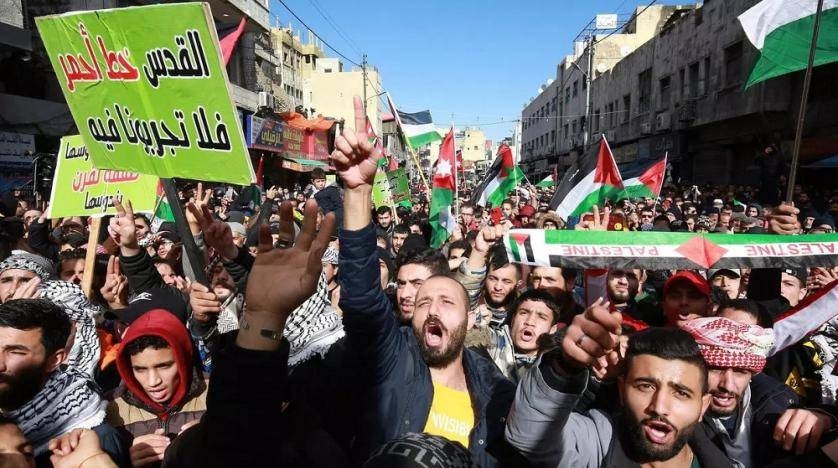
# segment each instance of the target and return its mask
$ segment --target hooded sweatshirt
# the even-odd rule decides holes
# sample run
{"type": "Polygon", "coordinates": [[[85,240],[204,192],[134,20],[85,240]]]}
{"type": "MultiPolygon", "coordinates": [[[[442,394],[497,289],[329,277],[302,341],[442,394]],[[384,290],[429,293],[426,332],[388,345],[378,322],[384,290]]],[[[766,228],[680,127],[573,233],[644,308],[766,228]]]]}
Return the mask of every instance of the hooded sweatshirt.
{"type": "Polygon", "coordinates": [[[168,311],[157,309],[145,313],[131,324],[122,341],[117,359],[117,368],[122,382],[108,408],[108,421],[130,439],[152,433],[161,427],[167,435],[177,435],[184,424],[200,419],[206,409],[206,384],[198,372],[194,364],[192,343],[187,330],[177,317],[168,311]],[[173,393],[171,400],[165,405],[155,402],[150,398],[134,375],[131,364],[131,357],[126,351],[130,344],[141,337],[150,335],[157,336],[165,340],[173,351],[180,383],[173,393]]]}

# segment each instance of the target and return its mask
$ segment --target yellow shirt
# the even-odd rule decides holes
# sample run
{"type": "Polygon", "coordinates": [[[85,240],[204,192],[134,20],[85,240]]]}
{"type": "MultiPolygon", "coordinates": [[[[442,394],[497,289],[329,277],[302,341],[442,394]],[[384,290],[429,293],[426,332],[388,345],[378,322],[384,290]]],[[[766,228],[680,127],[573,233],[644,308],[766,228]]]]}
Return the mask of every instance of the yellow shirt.
{"type": "Polygon", "coordinates": [[[469,436],[474,424],[474,416],[469,393],[456,390],[434,382],[434,395],[424,432],[435,435],[441,436],[453,441],[460,442],[464,447],[469,448],[469,436]]]}

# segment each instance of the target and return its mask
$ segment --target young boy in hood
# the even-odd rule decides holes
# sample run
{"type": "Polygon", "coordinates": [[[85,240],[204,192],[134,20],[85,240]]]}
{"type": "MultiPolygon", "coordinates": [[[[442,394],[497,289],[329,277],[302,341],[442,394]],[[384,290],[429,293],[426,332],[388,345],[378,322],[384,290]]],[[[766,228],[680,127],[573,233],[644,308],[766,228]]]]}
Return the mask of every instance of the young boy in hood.
{"type": "Polygon", "coordinates": [[[170,312],[158,309],[147,312],[133,322],[124,336],[117,359],[117,366],[122,382],[108,408],[108,419],[130,442],[130,452],[131,462],[134,467],[151,465],[163,460],[163,455],[169,443],[183,431],[198,422],[206,409],[206,384],[198,372],[193,357],[193,348],[188,331],[179,319],[170,312]]]}

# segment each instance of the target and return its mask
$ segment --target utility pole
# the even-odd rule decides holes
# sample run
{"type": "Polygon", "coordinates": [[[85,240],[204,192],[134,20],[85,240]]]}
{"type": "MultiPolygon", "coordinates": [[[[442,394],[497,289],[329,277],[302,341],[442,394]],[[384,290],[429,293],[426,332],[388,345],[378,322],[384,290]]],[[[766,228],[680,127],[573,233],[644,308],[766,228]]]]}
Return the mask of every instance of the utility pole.
{"type": "Polygon", "coordinates": [[[591,124],[590,120],[591,96],[591,77],[593,70],[593,60],[594,34],[592,33],[589,37],[587,51],[588,51],[587,64],[587,71],[584,78],[586,87],[585,108],[585,125],[583,137],[583,153],[584,155],[589,145],[591,124]]]}
{"type": "Polygon", "coordinates": [[[367,109],[367,55],[363,53],[362,62],[363,84],[363,99],[365,114],[367,109]]]}

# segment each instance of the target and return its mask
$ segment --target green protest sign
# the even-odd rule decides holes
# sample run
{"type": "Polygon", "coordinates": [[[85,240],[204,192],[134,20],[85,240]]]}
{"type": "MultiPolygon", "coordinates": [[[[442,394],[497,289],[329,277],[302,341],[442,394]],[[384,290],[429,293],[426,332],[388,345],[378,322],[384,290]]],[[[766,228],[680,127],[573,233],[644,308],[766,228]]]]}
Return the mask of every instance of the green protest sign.
{"type": "Polygon", "coordinates": [[[97,167],[156,175],[160,177],[179,177],[248,185],[255,179],[235,107],[230,96],[225,68],[207,3],[191,2],[93,11],[83,11],[37,18],[38,28],[76,124],[97,167]]]}
{"type": "Polygon", "coordinates": [[[393,203],[397,204],[410,199],[410,191],[406,174],[404,168],[400,168],[387,173],[387,177],[389,182],[393,203]]]}
{"type": "Polygon", "coordinates": [[[407,177],[403,168],[400,168],[393,171],[387,172],[380,170],[376,173],[373,184],[373,202],[376,208],[380,206],[392,206],[409,199],[410,193],[407,177]]]}
{"type": "Polygon", "coordinates": [[[117,170],[104,170],[95,168],[81,135],[62,137],[58,156],[50,200],[49,218],[59,218],[73,216],[100,216],[116,213],[113,204],[114,199],[121,201],[125,197],[132,202],[135,212],[154,212],[159,177],[117,170]]]}

